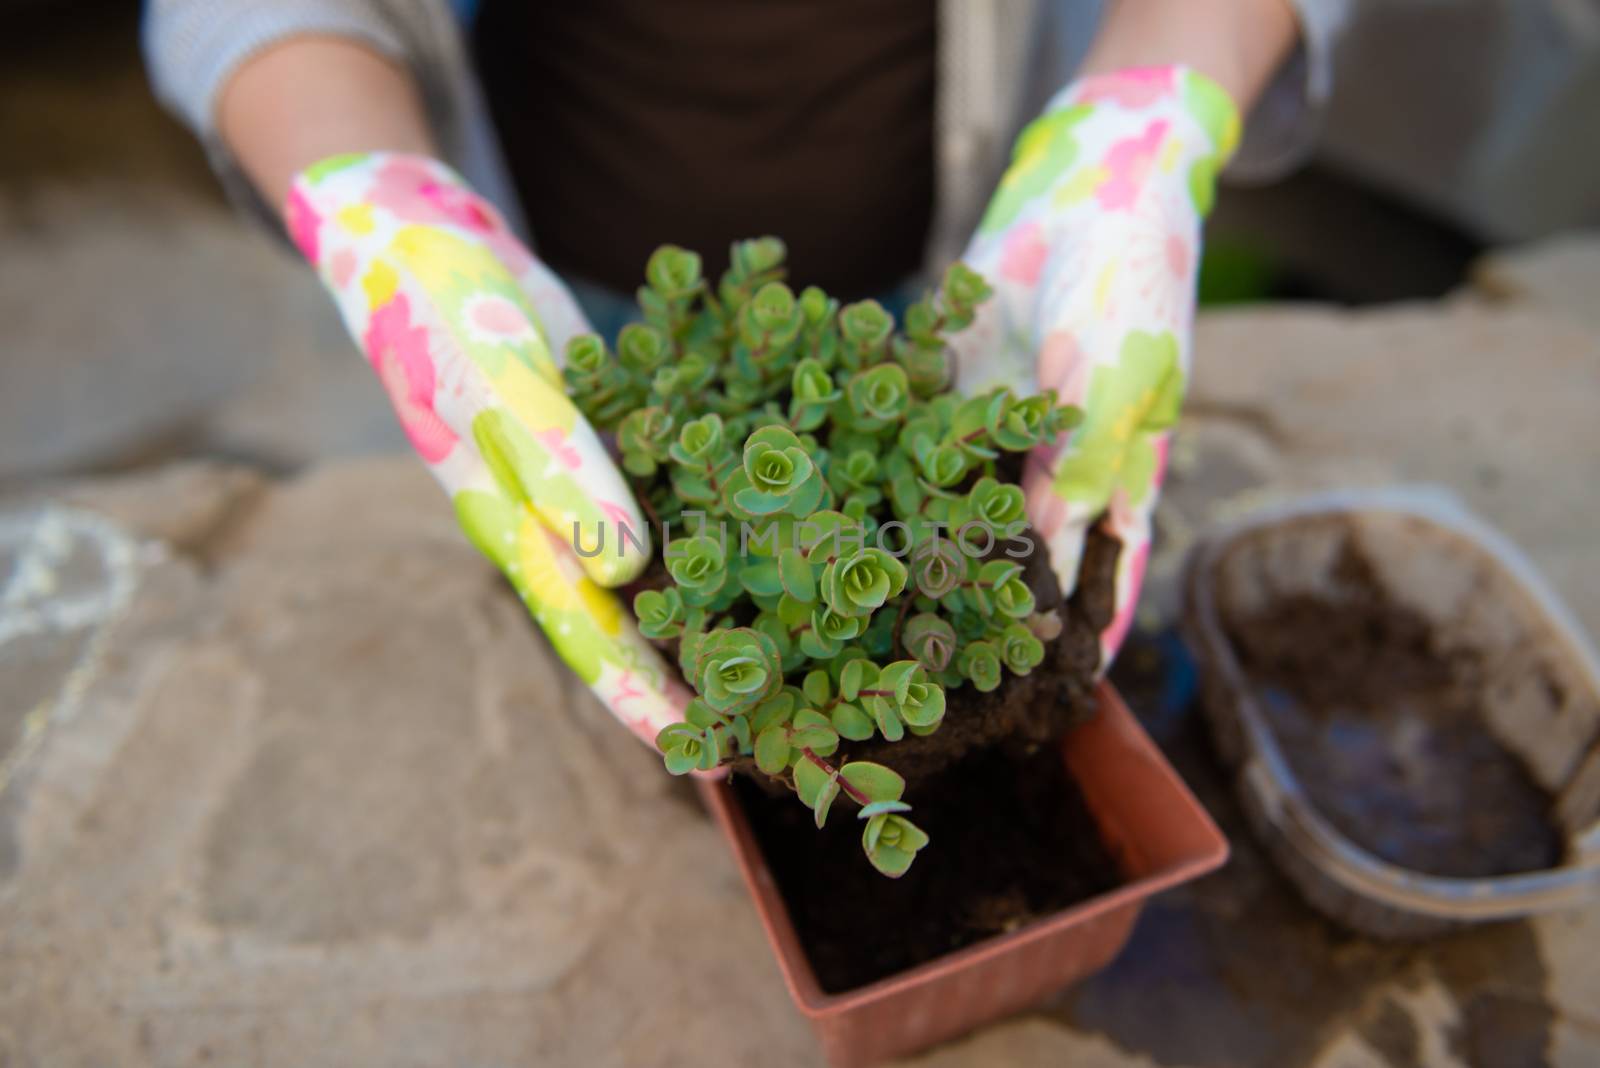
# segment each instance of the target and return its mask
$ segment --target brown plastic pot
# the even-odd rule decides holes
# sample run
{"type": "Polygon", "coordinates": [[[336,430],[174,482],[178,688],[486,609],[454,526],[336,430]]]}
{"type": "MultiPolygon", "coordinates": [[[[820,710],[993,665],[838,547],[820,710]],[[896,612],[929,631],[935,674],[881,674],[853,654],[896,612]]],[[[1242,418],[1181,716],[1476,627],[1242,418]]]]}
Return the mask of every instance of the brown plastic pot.
{"type": "Polygon", "coordinates": [[[835,995],[822,991],[736,795],[726,782],[699,781],[701,795],[731,844],[795,1003],[810,1021],[831,1063],[850,1068],[910,1054],[1033,1004],[1053,992],[1104,967],[1123,949],[1146,898],[1220,867],[1228,856],[1226,840],[1108,683],[1101,685],[1099,713],[1063,739],[1062,756],[1079,786],[1126,881],[1117,889],[1010,932],[862,987],[835,995]]]}

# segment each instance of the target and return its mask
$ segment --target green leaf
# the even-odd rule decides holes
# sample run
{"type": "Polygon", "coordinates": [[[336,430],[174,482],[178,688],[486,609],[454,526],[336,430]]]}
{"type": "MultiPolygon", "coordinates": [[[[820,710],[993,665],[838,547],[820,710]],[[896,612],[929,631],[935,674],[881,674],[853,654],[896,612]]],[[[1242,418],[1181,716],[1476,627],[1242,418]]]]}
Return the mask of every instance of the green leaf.
{"type": "Polygon", "coordinates": [[[787,725],[790,721],[797,706],[793,693],[786,690],[780,692],[765,700],[757,707],[752,715],[752,728],[759,734],[772,724],[787,725]]]}
{"type": "Polygon", "coordinates": [[[750,727],[748,719],[743,715],[735,715],[729,721],[730,731],[737,744],[740,753],[748,756],[752,751],[750,727]]]}
{"type": "Polygon", "coordinates": [[[887,741],[896,742],[904,737],[905,729],[901,718],[890,703],[879,697],[874,697],[868,702],[880,732],[887,741]]]}
{"type": "Polygon", "coordinates": [[[831,721],[834,728],[840,736],[852,741],[863,741],[871,738],[876,730],[872,720],[855,705],[847,702],[841,702],[832,709],[831,721]]]}
{"type": "Polygon", "coordinates": [[[777,558],[777,566],[783,591],[798,602],[813,602],[816,598],[816,584],[813,569],[798,549],[791,547],[781,551],[777,558]]]}
{"type": "Polygon", "coordinates": [[[790,756],[791,747],[788,740],[788,730],[782,723],[774,723],[761,731],[755,738],[755,757],[758,767],[767,774],[775,776],[780,774],[787,768],[790,756]]]}
{"type": "Polygon", "coordinates": [[[867,548],[848,556],[839,558],[824,567],[819,590],[822,598],[833,611],[844,616],[868,615],[903,590],[907,579],[907,567],[883,549],[867,548]]]}
{"type": "Polygon", "coordinates": [[[803,757],[794,767],[794,778],[796,791],[801,801],[809,808],[815,809],[823,792],[832,782],[831,777],[814,762],[803,757]]]}
{"type": "Polygon", "coordinates": [[[722,448],[724,437],[724,427],[720,416],[715,413],[709,413],[684,424],[676,441],[671,444],[668,451],[672,459],[681,464],[702,469],[716,459],[722,448]]]}
{"type": "Polygon", "coordinates": [[[893,813],[911,811],[911,806],[903,801],[895,800],[873,801],[859,809],[858,818],[863,819],[868,819],[881,813],[893,813]]]}
{"type": "Polygon", "coordinates": [[[909,869],[915,858],[913,854],[892,846],[880,846],[877,850],[869,855],[869,859],[879,872],[891,878],[899,878],[909,869]]]}
{"type": "Polygon", "coordinates": [[[851,660],[843,669],[839,681],[840,695],[847,701],[854,701],[862,688],[870,687],[877,677],[877,667],[865,659],[851,660]]]}
{"type": "Polygon", "coordinates": [[[698,290],[702,280],[701,271],[701,259],[696,253],[671,245],[662,245],[650,256],[646,266],[646,280],[651,289],[663,297],[680,298],[698,290]]]}
{"type": "Polygon", "coordinates": [[[1001,638],[1000,653],[1008,669],[1019,675],[1026,675],[1043,661],[1045,653],[1044,644],[1023,623],[1012,623],[1005,628],[1001,638]]]}
{"type": "Polygon", "coordinates": [[[833,802],[840,793],[840,784],[834,780],[829,780],[819,793],[814,809],[815,817],[815,826],[819,829],[824,827],[829,810],[833,802]]]}
{"type": "Polygon", "coordinates": [[[769,561],[745,565],[738,572],[739,583],[751,594],[775,596],[784,592],[777,563],[769,561]]]}
{"type": "Polygon", "coordinates": [[[887,425],[904,417],[909,408],[911,398],[909,382],[904,367],[888,362],[857,373],[846,385],[846,399],[860,429],[871,429],[887,425]]]}
{"type": "Polygon", "coordinates": [[[665,767],[671,774],[676,776],[685,774],[698,768],[700,755],[698,748],[692,753],[682,749],[670,751],[664,754],[665,767]]]}
{"type": "Polygon", "coordinates": [[[877,684],[878,688],[885,689],[893,692],[896,704],[900,705],[905,703],[909,689],[914,679],[920,671],[920,666],[916,661],[906,660],[891,663],[881,670],[877,684]]]}
{"type": "Polygon", "coordinates": [[[694,669],[691,678],[698,693],[713,710],[726,714],[755,707],[782,687],[781,655],[772,638],[752,628],[716,629],[706,635],[699,645],[694,669]]]}
{"type": "Polygon", "coordinates": [[[927,680],[919,665],[919,679],[910,685],[907,695],[898,708],[899,715],[913,732],[919,734],[931,733],[940,723],[945,713],[946,703],[945,691],[939,683],[927,680]]]}
{"type": "Polygon", "coordinates": [[[674,637],[682,633],[685,608],[680,594],[674,587],[663,590],[643,590],[634,599],[634,612],[639,621],[640,631],[646,638],[663,639],[674,637]]]}
{"type": "Polygon", "coordinates": [[[790,745],[796,748],[809,748],[821,755],[827,755],[837,747],[838,737],[829,718],[816,710],[802,708],[793,718],[789,740],[790,745]]]}
{"type": "Polygon", "coordinates": [[[883,812],[870,817],[863,832],[863,847],[870,861],[881,873],[893,878],[901,876],[908,870],[918,851],[928,844],[928,836],[903,817],[895,813],[883,812]]]}
{"type": "Polygon", "coordinates": [[[802,691],[806,699],[812,707],[820,710],[831,698],[831,685],[827,672],[819,669],[808,672],[802,683],[802,691]]]}
{"type": "Polygon", "coordinates": [[[722,722],[721,718],[707,706],[703,700],[693,698],[685,708],[685,718],[688,723],[703,730],[722,722]]]}
{"type": "Polygon", "coordinates": [[[739,508],[755,517],[767,516],[782,511],[789,503],[790,498],[786,495],[767,493],[750,486],[746,486],[734,492],[732,499],[739,508]]]}
{"type": "Polygon", "coordinates": [[[873,801],[896,801],[902,796],[905,786],[904,779],[888,767],[872,762],[858,761],[845,764],[839,773],[849,784],[873,801]]]}
{"type": "Polygon", "coordinates": [[[778,599],[776,611],[779,618],[784,624],[792,629],[808,624],[812,613],[812,605],[797,601],[785,594],[778,599]]]}
{"type": "Polygon", "coordinates": [[[799,646],[806,656],[813,660],[829,660],[837,656],[840,650],[840,643],[826,637],[813,628],[802,633],[800,637],[799,646]]]}
{"type": "Polygon", "coordinates": [[[923,612],[912,616],[906,621],[903,631],[902,640],[905,647],[928,672],[936,673],[945,670],[953,659],[957,644],[957,637],[954,629],[946,620],[933,613],[923,612]]]}
{"type": "Polygon", "coordinates": [[[622,365],[630,370],[644,373],[652,372],[670,356],[672,351],[671,342],[659,328],[644,323],[631,323],[623,327],[617,338],[617,356],[622,365]]]}
{"type": "Polygon", "coordinates": [[[997,688],[1000,682],[1001,660],[994,646],[987,641],[979,640],[965,645],[958,656],[957,665],[962,675],[971,681],[980,692],[989,692],[997,688]]]}

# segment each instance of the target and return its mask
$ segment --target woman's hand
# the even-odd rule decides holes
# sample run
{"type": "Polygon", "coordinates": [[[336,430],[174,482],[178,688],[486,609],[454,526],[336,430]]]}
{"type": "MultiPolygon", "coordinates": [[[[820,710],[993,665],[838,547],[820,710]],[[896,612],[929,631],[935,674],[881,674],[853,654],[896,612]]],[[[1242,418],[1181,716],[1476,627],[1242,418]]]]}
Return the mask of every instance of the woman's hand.
{"type": "Polygon", "coordinates": [[[294,179],[286,201],[285,221],[293,240],[318,271],[385,389],[412,445],[450,495],[459,521],[472,542],[504,571],[561,656],[619,718],[648,743],[660,728],[679,719],[687,694],[635,627],[631,614],[606,587],[636,578],[649,560],[650,535],[627,485],[592,428],[566,396],[555,354],[588,327],[567,289],[512,236],[498,213],[445,165],[422,156],[374,153],[339,156],[314,164],[294,179]]]}
{"type": "Polygon", "coordinates": [[[1201,219],[1210,207],[1215,178],[1239,139],[1238,109],[1219,84],[1185,67],[1164,66],[1090,75],[1064,89],[1026,130],[964,260],[989,279],[997,293],[956,342],[961,388],[969,393],[1003,383],[1025,395],[1046,387],[1084,411],[1084,421],[1060,446],[1030,456],[1024,482],[1032,522],[1066,591],[1073,589],[1087,532],[1098,521],[1120,540],[1115,618],[1102,636],[1102,670],[1108,665],[1130,624],[1148,553],[1151,518],[1165,465],[1168,435],[1178,416],[1187,378],[1201,219]]]}

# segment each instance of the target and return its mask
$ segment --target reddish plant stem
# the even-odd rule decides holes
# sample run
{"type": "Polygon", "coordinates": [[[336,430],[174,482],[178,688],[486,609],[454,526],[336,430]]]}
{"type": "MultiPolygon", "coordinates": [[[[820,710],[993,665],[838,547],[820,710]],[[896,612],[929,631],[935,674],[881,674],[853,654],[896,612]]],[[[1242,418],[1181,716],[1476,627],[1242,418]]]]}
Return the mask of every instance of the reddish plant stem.
{"type": "Polygon", "coordinates": [[[663,529],[660,522],[659,517],[649,499],[648,493],[642,492],[634,495],[650,527],[645,533],[658,532],[663,529]]]}
{"type": "Polygon", "coordinates": [[[803,756],[827,774],[830,778],[838,783],[842,791],[855,802],[863,806],[869,804],[871,800],[868,796],[848,782],[845,778],[824,759],[818,755],[808,747],[802,749],[803,756]]]}
{"type": "Polygon", "coordinates": [[[716,476],[715,468],[711,460],[706,460],[705,469],[709,486],[713,493],[720,495],[721,490],[721,486],[716,476]]]}
{"type": "Polygon", "coordinates": [[[903,597],[893,630],[892,649],[901,653],[905,652],[901,639],[902,629],[910,606],[914,598],[910,597],[903,597]]]}

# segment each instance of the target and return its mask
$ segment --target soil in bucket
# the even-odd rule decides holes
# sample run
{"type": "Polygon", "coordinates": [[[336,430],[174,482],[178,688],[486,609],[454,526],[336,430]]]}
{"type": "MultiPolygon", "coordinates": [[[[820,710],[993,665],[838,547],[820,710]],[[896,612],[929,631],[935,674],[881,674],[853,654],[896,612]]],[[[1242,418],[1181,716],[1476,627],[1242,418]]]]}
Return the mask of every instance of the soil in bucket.
{"type": "Polygon", "coordinates": [[[1553,799],[1487,729],[1482,706],[1485,670],[1480,655],[1451,645],[1424,617],[1389,597],[1357,544],[1347,540],[1338,561],[1337,598],[1298,593],[1271,598],[1247,615],[1222,604],[1223,624],[1290,766],[1316,808],[1347,838],[1383,859],[1408,869],[1438,876],[1481,878],[1545,869],[1562,861],[1563,837],[1551,818],[1553,799]]]}

